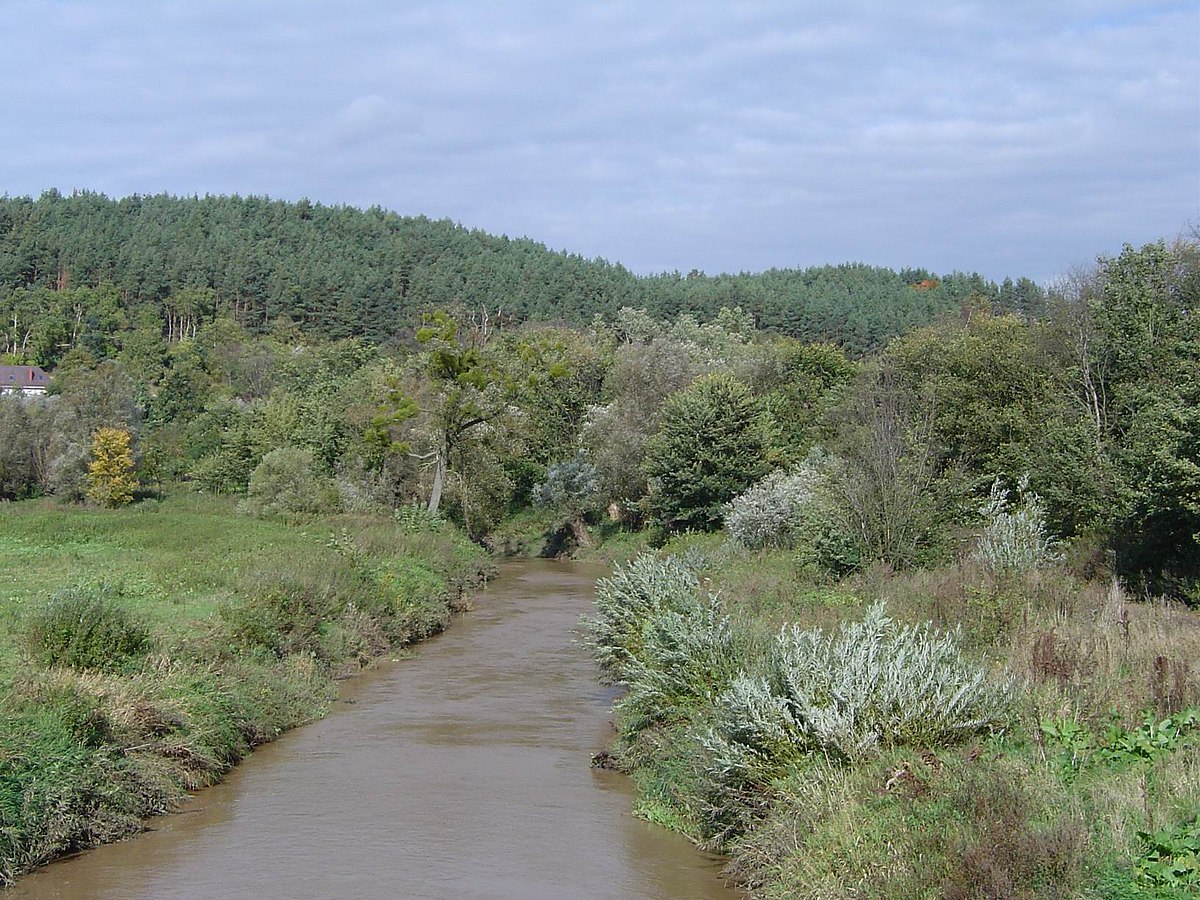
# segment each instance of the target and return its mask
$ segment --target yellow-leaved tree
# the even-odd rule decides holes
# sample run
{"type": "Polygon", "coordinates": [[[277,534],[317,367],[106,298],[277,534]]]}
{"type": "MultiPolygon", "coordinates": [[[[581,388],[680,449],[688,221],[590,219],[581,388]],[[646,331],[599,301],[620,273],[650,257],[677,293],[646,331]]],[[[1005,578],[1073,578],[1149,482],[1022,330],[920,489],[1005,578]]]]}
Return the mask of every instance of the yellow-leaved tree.
{"type": "Polygon", "coordinates": [[[93,460],[89,463],[87,497],[96,503],[110,507],[126,505],[132,501],[134,492],[139,486],[136,474],[130,432],[121,428],[103,427],[94,431],[91,454],[93,460]]]}

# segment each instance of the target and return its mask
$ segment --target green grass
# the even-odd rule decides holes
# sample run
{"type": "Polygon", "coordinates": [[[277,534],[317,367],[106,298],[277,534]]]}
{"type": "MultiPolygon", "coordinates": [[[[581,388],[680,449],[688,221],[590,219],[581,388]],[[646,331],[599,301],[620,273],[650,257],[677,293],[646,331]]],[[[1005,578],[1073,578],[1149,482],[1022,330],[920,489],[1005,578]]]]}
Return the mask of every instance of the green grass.
{"type": "Polygon", "coordinates": [[[32,598],[50,594],[60,587],[83,580],[104,580],[122,584],[128,603],[161,622],[199,619],[212,614],[235,589],[239,575],[262,565],[264,554],[302,555],[316,551],[331,556],[321,544],[331,533],[329,526],[298,527],[236,515],[234,503],[227,498],[183,494],[165,501],[147,501],[123,510],[69,508],[47,501],[0,504],[0,556],[6,563],[0,575],[0,596],[6,613],[16,612],[32,598]]]}

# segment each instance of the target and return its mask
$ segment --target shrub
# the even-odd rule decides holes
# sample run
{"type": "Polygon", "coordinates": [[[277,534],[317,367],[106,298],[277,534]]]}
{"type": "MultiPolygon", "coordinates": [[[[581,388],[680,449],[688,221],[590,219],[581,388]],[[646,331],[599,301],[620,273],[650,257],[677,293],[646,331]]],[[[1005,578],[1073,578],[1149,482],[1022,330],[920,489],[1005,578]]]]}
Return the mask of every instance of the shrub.
{"type": "Polygon", "coordinates": [[[580,515],[596,506],[601,498],[602,486],[598,470],[580,454],[574,458],[553,464],[547,469],[545,479],[533,488],[532,495],[533,504],[561,510],[570,515],[580,515]]]}
{"type": "Polygon", "coordinates": [[[150,643],[148,628],[133,619],[119,601],[121,590],[114,586],[102,583],[98,585],[75,585],[58,591],[40,608],[30,614],[25,624],[26,643],[35,660],[43,666],[64,666],[81,670],[120,670],[126,663],[145,655],[150,643]]]}
{"type": "Polygon", "coordinates": [[[589,547],[592,542],[586,524],[585,516],[600,505],[603,490],[601,476],[596,467],[585,459],[581,453],[573,459],[556,463],[548,468],[545,479],[532,489],[532,500],[534,505],[549,509],[566,520],[578,545],[582,547],[589,547]]]}
{"type": "Polygon", "coordinates": [[[805,469],[795,472],[775,471],[732,500],[726,509],[724,524],[731,537],[746,548],[785,547],[794,545],[796,522],[799,511],[813,500],[812,471],[805,469]]]}
{"type": "Polygon", "coordinates": [[[959,632],[939,632],[928,626],[899,625],[887,616],[884,603],[874,604],[862,621],[843,625],[834,637],[817,630],[803,631],[794,625],[781,631],[772,661],[774,686],[787,698],[789,711],[822,750],[850,758],[894,744],[937,746],[1005,721],[1015,686],[1010,681],[993,686],[983,669],[968,662],[961,653],[959,632]]]}
{"type": "Polygon", "coordinates": [[[744,641],[740,639],[715,596],[704,598],[695,593],[682,609],[662,609],[642,628],[640,652],[626,666],[624,680],[630,685],[627,694],[616,703],[614,708],[620,715],[621,730],[629,738],[649,726],[687,719],[693,710],[711,705],[741,670],[744,653],[744,641]]]}
{"type": "Polygon", "coordinates": [[[242,508],[256,515],[270,515],[321,512],[335,507],[338,501],[336,493],[329,481],[316,475],[314,471],[314,456],[310,450],[286,447],[267,453],[251,475],[248,490],[248,496],[242,508]]]}
{"type": "Polygon", "coordinates": [[[985,522],[973,555],[993,573],[1029,573],[1059,558],[1058,542],[1049,535],[1046,524],[1045,509],[1038,495],[1028,490],[1028,475],[1019,482],[1015,501],[997,478],[991,488],[988,501],[979,508],[985,522]]]}
{"type": "Polygon", "coordinates": [[[814,449],[802,465],[792,472],[776,471],[737,497],[726,507],[725,526],[731,537],[739,544],[749,549],[784,547],[797,549],[797,560],[802,565],[826,572],[843,574],[857,567],[860,561],[854,540],[834,499],[830,481],[836,470],[832,461],[820,449],[814,449]]]}
{"type": "Polygon", "coordinates": [[[835,635],[790,625],[779,632],[765,674],[738,676],[719,700],[716,723],[705,742],[713,757],[713,834],[739,829],[745,809],[765,805],[764,789],[790,764],[813,753],[850,761],[898,744],[932,748],[1005,723],[1015,693],[1012,681],[992,684],[983,670],[967,662],[960,652],[958,632],[940,633],[927,626],[900,626],[886,616],[884,604],[878,603],[859,622],[844,624],[835,635]]]}
{"type": "Polygon", "coordinates": [[[644,554],[624,566],[615,567],[613,575],[597,581],[596,616],[585,620],[590,646],[605,678],[613,682],[627,681],[632,667],[639,665],[644,651],[644,639],[646,626],[666,611],[686,609],[695,604],[698,586],[695,572],[674,556],[660,559],[651,554],[644,554]]]}

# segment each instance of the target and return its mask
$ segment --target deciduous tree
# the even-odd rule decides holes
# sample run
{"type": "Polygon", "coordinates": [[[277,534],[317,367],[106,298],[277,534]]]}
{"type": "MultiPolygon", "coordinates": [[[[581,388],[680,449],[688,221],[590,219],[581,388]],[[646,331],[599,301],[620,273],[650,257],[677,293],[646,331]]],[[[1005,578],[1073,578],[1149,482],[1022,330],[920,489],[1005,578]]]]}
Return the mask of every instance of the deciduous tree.
{"type": "Polygon", "coordinates": [[[126,429],[104,427],[96,430],[93,436],[90,461],[87,476],[87,495],[89,499],[104,506],[115,507],[126,505],[132,501],[134,492],[139,486],[136,474],[131,435],[126,429]]]}

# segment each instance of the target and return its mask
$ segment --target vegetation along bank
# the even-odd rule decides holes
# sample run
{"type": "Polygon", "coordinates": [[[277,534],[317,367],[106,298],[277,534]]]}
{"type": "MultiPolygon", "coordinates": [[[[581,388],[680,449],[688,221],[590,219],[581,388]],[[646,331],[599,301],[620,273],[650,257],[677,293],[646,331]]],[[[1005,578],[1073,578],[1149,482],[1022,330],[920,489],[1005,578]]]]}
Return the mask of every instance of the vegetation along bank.
{"type": "Polygon", "coordinates": [[[1200,598],[1200,251],[1194,237],[1130,248],[1055,286],[849,265],[726,276],[634,276],[617,267],[422,219],[257,199],[48,195],[0,202],[0,360],[32,389],[0,395],[0,489],[5,587],[8,707],[1,781],[8,876],[52,853],[121,833],[189,785],[208,781],[249,745],[314,714],[337,673],[438,627],[486,547],[499,554],[587,552],[622,564],[602,585],[592,639],[605,676],[629,687],[620,705],[617,759],[642,789],[640,813],[732,854],[734,874],[760,896],[1175,897],[1195,885],[1199,798],[1195,606],[1200,598]],[[145,557],[146,568],[99,577],[104,565],[145,557]],[[192,556],[239,560],[225,575],[192,556]],[[34,772],[40,758],[61,758],[52,778],[34,772]]]}
{"type": "Polygon", "coordinates": [[[4,697],[0,733],[0,882],[9,883],[19,874],[57,856],[138,832],[145,818],[175,808],[189,791],[214,783],[256,746],[323,714],[336,695],[335,680],[443,629],[487,571],[486,557],[448,527],[349,514],[294,525],[238,515],[230,499],[182,495],[114,510],[66,508],[40,500],[0,505],[0,598],[5,626],[0,634],[0,670],[4,697]]]}

